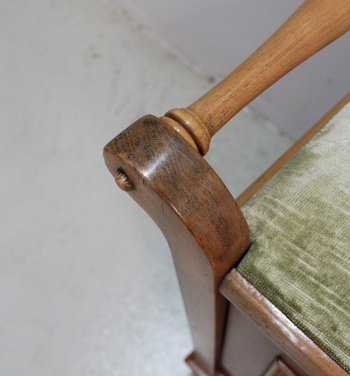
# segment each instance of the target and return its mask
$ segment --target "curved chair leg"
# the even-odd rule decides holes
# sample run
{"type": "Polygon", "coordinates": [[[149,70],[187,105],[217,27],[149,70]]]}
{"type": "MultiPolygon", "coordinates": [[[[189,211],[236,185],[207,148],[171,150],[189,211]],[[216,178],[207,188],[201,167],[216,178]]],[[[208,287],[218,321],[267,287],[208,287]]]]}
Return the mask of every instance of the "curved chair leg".
{"type": "Polygon", "coordinates": [[[167,240],[171,250],[193,338],[194,350],[188,362],[196,374],[211,375],[218,375],[220,356],[228,301],[219,293],[218,288],[224,276],[241,257],[249,245],[248,228],[240,210],[224,184],[200,154],[173,129],[156,117],[148,115],[137,121],[109,143],[105,148],[104,154],[107,166],[121,188],[127,191],[133,199],[137,201],[159,226],[167,240]]]}

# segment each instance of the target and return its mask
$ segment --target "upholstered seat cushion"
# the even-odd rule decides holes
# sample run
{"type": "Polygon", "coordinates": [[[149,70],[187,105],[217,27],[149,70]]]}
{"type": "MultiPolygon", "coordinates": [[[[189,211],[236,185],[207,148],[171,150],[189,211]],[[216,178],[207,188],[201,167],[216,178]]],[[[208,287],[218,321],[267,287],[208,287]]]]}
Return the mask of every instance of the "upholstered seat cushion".
{"type": "Polygon", "coordinates": [[[348,104],[275,176],[243,207],[243,211],[251,230],[252,246],[238,266],[238,271],[332,358],[350,373],[350,104],[348,104]]]}

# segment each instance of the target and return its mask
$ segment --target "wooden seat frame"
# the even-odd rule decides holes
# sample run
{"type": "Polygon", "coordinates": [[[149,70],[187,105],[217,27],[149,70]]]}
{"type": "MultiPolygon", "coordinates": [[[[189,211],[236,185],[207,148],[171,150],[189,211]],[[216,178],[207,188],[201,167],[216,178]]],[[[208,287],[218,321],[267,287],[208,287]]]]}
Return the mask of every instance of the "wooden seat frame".
{"type": "Polygon", "coordinates": [[[221,363],[222,349],[229,302],[241,310],[260,326],[267,336],[283,350],[284,361],[301,374],[312,375],[347,375],[345,371],[331,359],[238,273],[232,271],[249,247],[249,229],[239,207],[245,202],[318,132],[327,122],[350,98],[346,98],[317,124],[235,201],[219,177],[202,156],[208,151],[211,137],[233,116],[258,95],[293,68],[350,29],[350,0],[308,0],[264,44],[226,78],[197,101],[185,109],[173,109],[160,118],[150,115],[142,117],[105,146],[104,155],[107,166],[120,188],[128,192],[153,219],[162,231],[167,240],[171,250],[193,338],[194,351],[186,360],[196,375],[218,375],[229,374],[229,370],[224,370],[221,363]]]}

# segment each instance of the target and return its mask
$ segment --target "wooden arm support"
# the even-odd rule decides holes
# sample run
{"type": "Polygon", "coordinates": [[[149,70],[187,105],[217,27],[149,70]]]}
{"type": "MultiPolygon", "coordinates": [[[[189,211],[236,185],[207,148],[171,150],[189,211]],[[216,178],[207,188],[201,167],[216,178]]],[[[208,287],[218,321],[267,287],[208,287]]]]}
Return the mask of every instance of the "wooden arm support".
{"type": "Polygon", "coordinates": [[[105,147],[104,155],[108,168],[119,184],[123,184],[133,199],[137,201],[159,226],[167,240],[171,250],[192,334],[195,351],[190,361],[208,375],[214,375],[218,365],[227,306],[227,302],[218,292],[219,285],[225,275],[242,256],[249,244],[248,229],[242,214],[225,185],[207,163],[177,132],[165,125],[155,117],[150,115],[142,118],[125,130],[105,147]]]}
{"type": "Polygon", "coordinates": [[[222,81],[195,102],[185,109],[174,109],[167,112],[165,121],[174,128],[203,155],[207,153],[211,138],[220,128],[238,112],[251,101],[292,69],[350,29],[350,0],[307,0],[268,40],[245,61],[222,81]]]}
{"type": "Polygon", "coordinates": [[[196,374],[219,375],[220,357],[227,307],[227,302],[219,292],[219,286],[224,276],[239,260],[249,246],[248,226],[240,210],[224,184],[202,157],[208,151],[211,138],[230,118],[264,90],[289,71],[350,28],[350,0],[310,0],[305,2],[283,26],[258,50],[224,80],[186,109],[174,109],[159,119],[150,115],[141,118],[109,143],[104,150],[105,161],[120,188],[128,192],[145,210],[152,217],[164,234],[171,250],[191,329],[195,351],[187,360],[196,374]]]}

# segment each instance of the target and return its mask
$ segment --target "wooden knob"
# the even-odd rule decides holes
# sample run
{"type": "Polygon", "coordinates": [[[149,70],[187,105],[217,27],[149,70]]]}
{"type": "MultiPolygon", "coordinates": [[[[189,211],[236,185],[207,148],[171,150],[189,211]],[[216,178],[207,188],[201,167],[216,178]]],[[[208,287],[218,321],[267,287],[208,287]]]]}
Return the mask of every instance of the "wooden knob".
{"type": "Polygon", "coordinates": [[[124,191],[129,191],[134,190],[134,186],[128,177],[125,173],[121,168],[119,168],[115,176],[115,180],[120,189],[121,189],[124,191]]]}

